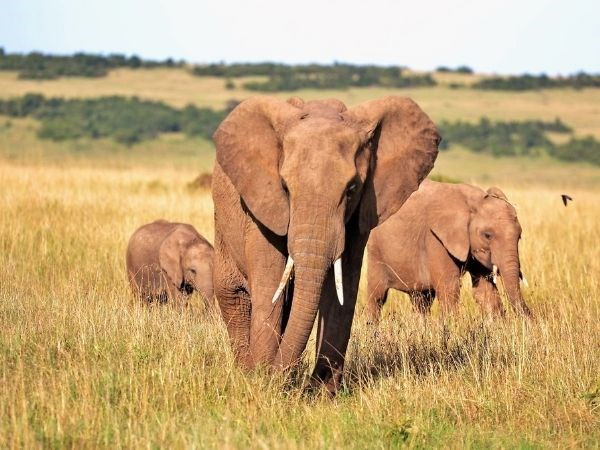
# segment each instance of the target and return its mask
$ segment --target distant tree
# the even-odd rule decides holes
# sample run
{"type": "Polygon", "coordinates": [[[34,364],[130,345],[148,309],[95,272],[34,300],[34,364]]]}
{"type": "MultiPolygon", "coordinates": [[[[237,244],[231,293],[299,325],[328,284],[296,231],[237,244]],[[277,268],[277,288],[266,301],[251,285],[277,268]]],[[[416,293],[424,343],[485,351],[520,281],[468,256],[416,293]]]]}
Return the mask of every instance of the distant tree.
{"type": "Polygon", "coordinates": [[[226,116],[228,110],[216,111],[206,108],[197,108],[191,104],[180,110],[171,107],[161,102],[143,101],[135,97],[129,98],[115,96],[92,99],[68,99],[53,98],[47,99],[35,93],[26,96],[0,101],[0,114],[15,117],[31,116],[40,120],[41,124],[38,134],[41,138],[56,140],[76,139],[85,137],[94,139],[111,138],[128,146],[143,140],[154,138],[160,133],[183,132],[191,136],[211,137],[218,125],[226,116]]]}
{"type": "Polygon", "coordinates": [[[130,58],[129,59],[129,66],[133,68],[138,68],[142,65],[142,61],[138,56],[134,55],[130,58]]]}
{"type": "Polygon", "coordinates": [[[579,89],[589,87],[600,87],[600,74],[595,75],[583,73],[580,73],[566,77],[551,78],[545,74],[536,75],[524,74],[519,76],[499,77],[495,77],[485,78],[473,84],[473,88],[484,90],[496,90],[521,91],[543,89],[566,88],[570,87],[575,89],[579,89]]]}
{"type": "Polygon", "coordinates": [[[87,77],[101,77],[106,75],[110,69],[121,67],[157,67],[161,66],[171,67],[172,61],[167,60],[162,63],[154,61],[145,61],[136,56],[129,58],[119,54],[112,54],[105,56],[78,52],[70,56],[50,55],[34,52],[27,54],[7,54],[3,50],[0,54],[0,70],[6,70],[17,71],[21,79],[54,79],[60,77],[80,76],[87,77]]]}
{"type": "Polygon", "coordinates": [[[460,65],[462,66],[458,66],[455,70],[455,72],[460,73],[466,74],[470,74],[474,73],[473,69],[468,66],[464,65],[460,65]]]}

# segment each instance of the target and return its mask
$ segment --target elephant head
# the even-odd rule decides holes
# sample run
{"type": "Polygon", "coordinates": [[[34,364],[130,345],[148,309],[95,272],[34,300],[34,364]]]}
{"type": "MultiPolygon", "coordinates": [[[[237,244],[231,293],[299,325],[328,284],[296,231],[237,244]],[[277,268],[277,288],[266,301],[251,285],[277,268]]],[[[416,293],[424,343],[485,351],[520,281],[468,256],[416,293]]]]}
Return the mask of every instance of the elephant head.
{"type": "Polygon", "coordinates": [[[194,290],[198,291],[205,299],[212,299],[214,294],[212,277],[213,267],[213,247],[206,241],[191,227],[184,225],[179,225],[167,236],[160,246],[159,251],[159,260],[161,267],[165,272],[169,283],[176,289],[189,294],[194,290]]]}
{"type": "Polygon", "coordinates": [[[288,262],[280,288],[274,295],[276,301],[293,267],[294,273],[294,293],[289,319],[283,335],[276,365],[286,367],[298,359],[305,347],[321,300],[325,280],[333,266],[335,275],[338,301],[344,303],[341,258],[352,234],[364,234],[386,219],[398,209],[432,168],[440,138],[433,123],[413,101],[407,98],[391,97],[367,102],[350,109],[337,100],[305,102],[296,97],[286,101],[266,97],[253,97],[239,104],[219,127],[214,136],[217,150],[217,162],[234,185],[250,215],[274,234],[287,237],[288,262]]]}
{"type": "Polygon", "coordinates": [[[485,192],[470,186],[458,186],[450,198],[442,198],[440,208],[436,208],[435,217],[432,221],[431,230],[442,243],[451,255],[463,263],[470,257],[491,272],[490,277],[495,285],[498,272],[502,278],[505,290],[513,308],[517,311],[530,316],[530,311],[523,300],[520,288],[521,271],[518,245],[522,231],[515,209],[501,190],[495,187],[490,188],[485,192]]]}

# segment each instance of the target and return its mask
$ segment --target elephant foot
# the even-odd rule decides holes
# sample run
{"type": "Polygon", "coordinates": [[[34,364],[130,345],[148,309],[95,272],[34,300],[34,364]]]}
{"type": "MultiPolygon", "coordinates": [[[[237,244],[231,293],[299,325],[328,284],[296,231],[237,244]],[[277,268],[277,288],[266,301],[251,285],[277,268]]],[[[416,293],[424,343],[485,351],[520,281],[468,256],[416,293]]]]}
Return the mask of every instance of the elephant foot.
{"type": "Polygon", "coordinates": [[[309,389],[313,392],[325,392],[328,396],[333,397],[336,395],[342,386],[343,382],[343,367],[334,367],[330,364],[326,365],[317,365],[311,377],[309,389]]]}

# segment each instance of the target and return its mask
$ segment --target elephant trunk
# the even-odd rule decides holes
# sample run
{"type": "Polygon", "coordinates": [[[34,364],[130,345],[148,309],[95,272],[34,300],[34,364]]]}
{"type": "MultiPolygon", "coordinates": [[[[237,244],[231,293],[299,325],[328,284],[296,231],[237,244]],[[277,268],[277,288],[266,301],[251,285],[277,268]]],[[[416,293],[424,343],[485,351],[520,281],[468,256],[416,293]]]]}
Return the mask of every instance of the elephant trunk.
{"type": "MultiPolygon", "coordinates": [[[[319,223],[315,223],[296,225],[291,224],[290,228],[288,245],[294,268],[294,293],[289,318],[281,341],[278,355],[275,361],[275,366],[284,369],[298,362],[302,355],[313,327],[318,310],[326,278],[334,261],[343,248],[344,236],[342,227],[335,226],[331,216],[325,215],[325,220],[319,223]]],[[[336,268],[341,277],[341,267],[336,268]]],[[[311,217],[319,217],[319,214],[311,214],[311,217]]]]}
{"type": "Polygon", "coordinates": [[[289,318],[280,346],[280,351],[275,365],[284,368],[292,365],[299,360],[305,348],[315,320],[319,305],[319,300],[328,270],[328,265],[324,263],[322,255],[310,254],[298,258],[295,265],[294,288],[294,295],[289,318]]]}
{"type": "Polygon", "coordinates": [[[212,283],[208,283],[201,284],[198,289],[199,292],[205,300],[209,301],[213,301],[212,300],[214,296],[214,289],[212,283]]]}
{"type": "Polygon", "coordinates": [[[523,299],[520,287],[520,266],[518,253],[514,254],[508,255],[499,261],[499,268],[506,294],[514,310],[517,312],[527,316],[531,315],[530,311],[523,299]]]}

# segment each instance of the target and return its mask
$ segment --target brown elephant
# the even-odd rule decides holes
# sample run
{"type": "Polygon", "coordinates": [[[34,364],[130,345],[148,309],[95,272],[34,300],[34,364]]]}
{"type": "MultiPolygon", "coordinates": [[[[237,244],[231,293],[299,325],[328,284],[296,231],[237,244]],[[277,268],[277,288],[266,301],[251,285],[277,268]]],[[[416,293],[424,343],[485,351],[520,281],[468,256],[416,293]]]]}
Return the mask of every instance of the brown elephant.
{"type": "Polygon", "coordinates": [[[214,294],[212,278],[214,251],[212,245],[198,233],[192,225],[158,220],[142,226],[135,231],[130,239],[126,256],[127,271],[133,293],[150,302],[155,301],[162,303],[170,301],[179,306],[185,306],[189,295],[196,289],[206,300],[212,299],[214,294]]]}
{"type": "Polygon", "coordinates": [[[395,212],[429,172],[437,155],[439,136],[433,123],[413,101],[406,98],[392,97],[366,102],[348,110],[338,99],[305,102],[296,97],[286,101],[265,97],[253,97],[239,104],[221,124],[215,134],[216,162],[213,177],[213,196],[215,208],[215,292],[237,360],[246,368],[263,365],[283,370],[298,362],[305,348],[318,312],[317,359],[312,379],[334,392],[339,386],[355,308],[362,258],[370,230],[395,212]]]}
{"type": "Polygon", "coordinates": [[[518,245],[521,234],[521,228],[514,208],[500,189],[493,187],[485,191],[469,185],[442,183],[425,180],[398,211],[387,221],[372,232],[367,246],[368,260],[368,290],[367,317],[370,322],[377,324],[390,287],[408,293],[416,310],[425,313],[429,312],[434,296],[440,299],[443,315],[455,309],[459,300],[461,276],[467,271],[471,275],[475,298],[484,310],[501,316],[504,311],[496,285],[497,274],[501,275],[507,295],[513,308],[524,315],[530,316],[530,311],[523,299],[520,289],[520,263],[518,245]]]}

